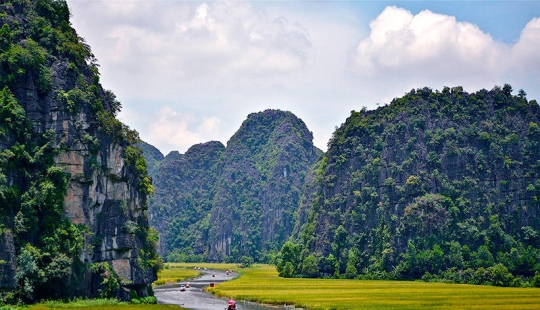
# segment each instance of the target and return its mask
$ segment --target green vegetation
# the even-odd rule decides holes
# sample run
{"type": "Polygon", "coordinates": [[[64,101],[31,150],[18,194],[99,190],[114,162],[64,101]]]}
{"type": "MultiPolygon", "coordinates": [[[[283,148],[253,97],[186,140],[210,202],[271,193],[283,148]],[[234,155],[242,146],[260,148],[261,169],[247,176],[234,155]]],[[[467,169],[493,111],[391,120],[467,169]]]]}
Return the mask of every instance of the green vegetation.
{"type": "Polygon", "coordinates": [[[312,310],[341,309],[536,309],[540,303],[540,289],[534,288],[504,288],[489,286],[475,286],[459,284],[432,283],[401,281],[320,279],[280,278],[274,266],[258,265],[252,268],[241,270],[242,276],[234,280],[219,284],[207,290],[218,296],[243,300],[249,300],[269,304],[280,305],[287,304],[312,310]]]}
{"type": "MultiPolygon", "coordinates": [[[[268,110],[263,112],[250,114],[241,127],[225,146],[218,142],[210,142],[193,146],[183,155],[171,151],[152,171],[155,189],[155,194],[150,203],[151,225],[160,230],[160,249],[167,262],[201,262],[205,261],[242,262],[248,265],[254,261],[270,261],[290,235],[294,227],[294,216],[301,194],[304,177],[321,152],[312,145],[312,135],[303,122],[291,113],[277,110],[268,110]],[[226,241],[226,248],[220,245],[226,241]]],[[[159,157],[151,147],[143,146],[154,166],[159,157]]]]}
{"type": "Polygon", "coordinates": [[[283,246],[276,263],[281,276],[327,277],[377,279],[410,279],[504,286],[537,286],[540,272],[540,165],[540,107],[536,101],[527,101],[524,90],[515,97],[509,84],[468,94],[461,87],[445,88],[440,92],[425,88],[413,90],[401,98],[394,99],[390,105],[371,111],[354,112],[334,133],[327,153],[314,170],[312,200],[299,213],[299,219],[305,218],[302,230],[283,246]]]}
{"type": "MultiPolygon", "coordinates": [[[[76,148],[85,162],[81,164],[81,173],[76,182],[91,183],[87,176],[104,168],[100,157],[114,142],[124,150],[128,180],[120,180],[118,176],[113,180],[132,183],[140,192],[141,207],[146,209],[146,195],[151,195],[153,190],[141,150],[133,146],[139,139],[137,132],[131,130],[114,117],[122,107],[112,92],[103,89],[100,84],[96,60],[89,47],[70,25],[68,8],[65,0],[14,0],[0,2],[0,29],[0,247],[11,249],[0,261],[0,303],[32,302],[53,298],[71,298],[77,296],[91,296],[90,285],[84,290],[85,281],[90,281],[89,270],[99,277],[102,285],[98,293],[103,297],[116,296],[120,287],[119,279],[107,262],[97,266],[80,260],[82,252],[86,258],[96,244],[88,244],[90,239],[98,240],[91,227],[73,223],[65,217],[64,202],[71,176],[55,160],[76,148]],[[15,273],[4,278],[4,274],[15,273]]],[[[141,245],[139,265],[158,271],[161,263],[156,251],[157,233],[148,227],[145,213],[132,228],[133,235],[141,245]]]]}
{"type": "Polygon", "coordinates": [[[61,309],[103,309],[108,310],[123,309],[127,310],[136,309],[149,309],[156,310],[175,309],[179,309],[179,307],[175,305],[162,305],[147,303],[136,304],[118,301],[117,299],[76,299],[68,302],[60,301],[47,301],[29,306],[20,307],[16,306],[10,306],[0,307],[0,310],[17,310],[21,309],[36,310],[61,309]]]}
{"type": "MultiPolygon", "coordinates": [[[[155,194],[150,201],[149,210],[151,217],[151,226],[159,228],[161,236],[160,248],[165,259],[170,262],[201,262],[205,260],[208,252],[207,248],[200,245],[207,243],[209,222],[209,215],[215,193],[216,173],[216,165],[225,147],[219,142],[209,142],[209,143],[193,146],[183,155],[173,152],[165,157],[154,170],[152,177],[155,188],[155,194]]],[[[149,152],[144,155],[149,158],[149,152]]]]}
{"type": "Polygon", "coordinates": [[[63,217],[63,203],[68,177],[61,168],[57,167],[54,161],[57,150],[52,147],[52,142],[55,138],[54,131],[36,135],[31,132],[31,125],[26,119],[24,110],[8,88],[4,87],[0,94],[0,130],[6,139],[14,138],[14,142],[0,150],[0,227],[5,227],[12,234],[19,249],[18,261],[19,267],[14,279],[18,285],[17,295],[23,300],[32,300],[36,298],[57,296],[60,291],[65,290],[68,276],[78,267],[74,260],[82,249],[85,228],[71,223],[63,217]]]}

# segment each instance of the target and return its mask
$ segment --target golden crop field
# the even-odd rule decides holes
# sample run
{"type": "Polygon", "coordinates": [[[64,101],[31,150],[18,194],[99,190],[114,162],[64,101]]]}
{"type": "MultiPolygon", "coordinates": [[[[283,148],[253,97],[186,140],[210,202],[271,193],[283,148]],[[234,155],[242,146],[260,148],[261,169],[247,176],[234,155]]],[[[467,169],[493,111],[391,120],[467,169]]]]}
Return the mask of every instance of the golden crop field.
{"type": "Polygon", "coordinates": [[[238,279],[220,284],[207,290],[221,297],[233,298],[237,300],[249,300],[269,304],[280,305],[287,304],[312,310],[327,309],[500,309],[540,309],[540,288],[504,288],[500,287],[421,282],[359,280],[313,279],[279,278],[274,266],[261,265],[256,266],[242,271],[242,276],[238,279]]]}
{"type": "Polygon", "coordinates": [[[236,263],[166,263],[165,265],[170,267],[168,268],[181,268],[192,269],[195,267],[206,268],[212,270],[231,270],[236,271],[241,270],[236,263]]]}
{"type": "MultiPolygon", "coordinates": [[[[147,309],[156,310],[176,310],[181,309],[176,305],[152,304],[137,304],[139,305],[131,304],[120,304],[100,306],[90,305],[81,305],[77,306],[68,304],[64,307],[52,307],[45,305],[36,305],[28,307],[29,310],[40,310],[63,309],[88,309],[111,310],[143,310],[147,309]]],[[[12,309],[17,309],[16,307],[12,309]]]]}
{"type": "MultiPolygon", "coordinates": [[[[193,270],[194,266],[217,270],[233,270],[239,272],[241,277],[206,289],[217,296],[277,305],[295,305],[309,310],[352,309],[502,309],[540,309],[540,288],[504,288],[500,287],[420,282],[392,281],[279,278],[274,266],[264,265],[255,265],[250,268],[239,268],[234,264],[169,264],[160,274],[158,281],[165,281],[165,275],[171,279],[178,278],[185,280],[198,275],[199,271],[193,270]]],[[[155,310],[178,309],[175,305],[137,305],[121,303],[114,300],[88,300],[62,304],[58,302],[44,303],[31,306],[27,309],[38,310],[68,308],[105,309],[150,309],[155,310]]]]}
{"type": "Polygon", "coordinates": [[[158,272],[158,280],[153,283],[153,285],[162,285],[167,284],[174,283],[185,280],[194,278],[200,275],[201,272],[192,268],[194,267],[188,268],[185,266],[179,266],[176,264],[165,264],[165,268],[158,272]]]}

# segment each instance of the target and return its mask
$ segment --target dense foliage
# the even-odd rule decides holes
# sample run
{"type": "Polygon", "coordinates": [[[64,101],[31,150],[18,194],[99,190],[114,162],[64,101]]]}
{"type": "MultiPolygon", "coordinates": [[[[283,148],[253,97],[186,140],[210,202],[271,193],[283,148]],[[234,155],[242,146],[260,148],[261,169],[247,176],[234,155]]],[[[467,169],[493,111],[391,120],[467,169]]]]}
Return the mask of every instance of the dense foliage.
{"type": "Polygon", "coordinates": [[[528,101],[524,90],[512,96],[512,88],[509,84],[469,94],[460,87],[445,88],[440,92],[426,88],[413,90],[401,98],[394,99],[390,105],[371,111],[354,112],[335,132],[328,145],[328,151],[314,170],[312,207],[300,210],[306,220],[295,241],[285,244],[281,250],[278,268],[282,276],[323,276],[441,280],[469,283],[504,285],[539,284],[540,260],[540,107],[536,101],[528,101]]]}
{"type": "Polygon", "coordinates": [[[211,225],[209,232],[210,246],[210,259],[240,261],[243,257],[252,258],[256,261],[267,261],[277,252],[290,235],[294,227],[295,215],[301,194],[303,183],[307,172],[320,155],[320,151],[312,143],[313,137],[304,122],[291,113],[277,110],[267,110],[262,112],[250,114],[239,129],[227,143],[227,148],[224,154],[219,186],[216,192],[215,203],[210,219],[211,225]]]}
{"type": "MultiPolygon", "coordinates": [[[[77,142],[85,147],[93,169],[99,169],[98,150],[115,142],[125,148],[123,155],[133,173],[133,181],[143,193],[149,194],[153,191],[141,150],[131,146],[139,140],[137,134],[115,118],[121,106],[112,92],[103,90],[100,84],[96,61],[89,47],[70,25],[69,10],[65,0],[14,0],[0,2],[0,237],[12,236],[14,241],[17,269],[14,279],[15,285],[0,283],[0,287],[10,291],[1,300],[10,302],[87,295],[88,292],[76,291],[80,282],[89,277],[90,266],[80,259],[83,248],[89,246],[86,241],[91,235],[87,226],[73,223],[64,216],[64,201],[70,176],[55,161],[57,156],[66,150],[67,143],[80,138],[61,133],[62,128],[46,129],[44,117],[48,112],[57,115],[82,113],[89,116],[89,128],[81,128],[89,132],[77,142]],[[62,87],[53,87],[53,79],[62,87]]],[[[155,247],[156,237],[147,224],[140,226],[138,233],[145,247],[141,256],[146,264],[158,259],[155,247]]],[[[3,267],[9,262],[0,259],[0,271],[4,272],[3,267]]]]}
{"type": "Polygon", "coordinates": [[[170,261],[233,261],[248,264],[253,261],[262,261],[277,252],[290,235],[294,225],[294,216],[300,196],[305,175],[321,152],[312,145],[312,135],[303,122],[291,113],[277,110],[268,110],[263,112],[250,114],[225,148],[220,142],[211,142],[193,146],[183,155],[173,152],[165,157],[153,174],[156,192],[150,206],[151,224],[159,230],[162,238],[160,242],[162,254],[170,261]]]}
{"type": "Polygon", "coordinates": [[[66,280],[76,266],[73,260],[82,248],[84,227],[77,226],[63,218],[63,202],[67,181],[67,177],[63,170],[55,165],[53,158],[55,151],[49,144],[54,133],[49,132],[36,136],[31,133],[31,125],[26,119],[24,110],[13,96],[7,86],[0,92],[0,128],[3,141],[14,140],[1,148],[0,155],[0,235],[3,230],[14,235],[15,242],[20,249],[18,258],[19,269],[15,277],[18,288],[17,295],[24,300],[54,296],[58,296],[59,292],[66,289],[66,280]]]}
{"type": "Polygon", "coordinates": [[[147,164],[148,170],[149,175],[153,175],[155,171],[159,166],[161,162],[164,158],[163,154],[155,147],[143,141],[140,141],[137,145],[143,152],[147,164]]]}
{"type": "Polygon", "coordinates": [[[209,217],[217,184],[217,170],[216,166],[225,148],[220,142],[209,142],[204,144],[193,145],[183,156],[175,151],[165,157],[154,172],[153,179],[156,190],[154,197],[150,201],[150,211],[151,219],[150,224],[160,232],[160,251],[168,261],[202,261],[206,258],[208,237],[209,217]]]}

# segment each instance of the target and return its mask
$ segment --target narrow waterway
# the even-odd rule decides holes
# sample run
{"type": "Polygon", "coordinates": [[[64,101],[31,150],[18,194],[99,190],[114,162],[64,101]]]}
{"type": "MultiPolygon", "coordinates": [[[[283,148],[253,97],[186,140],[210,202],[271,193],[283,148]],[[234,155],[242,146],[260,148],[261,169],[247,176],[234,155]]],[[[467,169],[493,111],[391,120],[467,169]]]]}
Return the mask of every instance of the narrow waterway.
{"type": "MultiPolygon", "coordinates": [[[[202,271],[203,275],[196,279],[189,281],[191,287],[181,291],[180,287],[188,282],[181,282],[171,285],[165,285],[154,288],[154,292],[159,304],[171,304],[178,305],[183,308],[197,310],[221,310],[226,309],[228,305],[227,300],[218,298],[213,295],[203,291],[205,287],[225,281],[231,280],[238,275],[235,273],[228,274],[224,271],[214,271],[202,271]]],[[[272,307],[249,302],[237,301],[237,309],[242,310],[285,310],[296,309],[292,306],[272,307]]]]}

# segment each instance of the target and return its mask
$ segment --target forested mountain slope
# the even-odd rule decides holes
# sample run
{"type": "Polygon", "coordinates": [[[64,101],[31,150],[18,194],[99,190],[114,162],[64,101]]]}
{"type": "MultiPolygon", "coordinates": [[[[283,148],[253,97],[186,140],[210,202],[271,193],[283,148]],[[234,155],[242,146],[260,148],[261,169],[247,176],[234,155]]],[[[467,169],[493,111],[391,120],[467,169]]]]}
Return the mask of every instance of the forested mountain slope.
{"type": "Polygon", "coordinates": [[[279,270],[285,275],[303,274],[308,276],[327,275],[355,276],[359,274],[381,278],[419,278],[428,273],[452,280],[479,283],[497,281],[491,278],[494,269],[505,275],[508,270],[515,276],[532,277],[540,268],[540,108],[537,101],[527,101],[524,90],[512,96],[512,86],[507,85],[468,94],[461,87],[445,88],[440,92],[426,88],[414,90],[386,106],[373,111],[352,112],[350,117],[335,131],[326,154],[314,169],[313,192],[304,194],[315,198],[301,207],[299,219],[304,219],[301,232],[296,237],[296,243],[288,243],[283,247],[279,270]]]}
{"type": "Polygon", "coordinates": [[[143,141],[141,141],[136,145],[142,150],[147,163],[148,171],[148,172],[151,176],[157,168],[158,169],[160,162],[164,159],[164,155],[155,147],[143,141]]]}
{"type": "Polygon", "coordinates": [[[183,155],[176,152],[166,156],[152,175],[156,193],[150,204],[151,223],[160,233],[160,251],[169,260],[185,260],[238,261],[243,257],[263,261],[264,255],[272,251],[277,252],[291,233],[294,225],[294,216],[301,193],[304,177],[321,152],[313,146],[312,135],[303,122],[291,113],[277,110],[268,110],[263,112],[250,114],[241,127],[225,146],[216,141],[193,146],[183,155]]]}
{"type": "Polygon", "coordinates": [[[201,260],[207,249],[208,218],[211,210],[218,181],[217,172],[217,166],[225,149],[221,142],[210,142],[194,145],[183,155],[173,151],[164,158],[152,175],[155,188],[155,193],[150,202],[150,224],[160,232],[159,250],[161,254],[167,257],[171,251],[184,254],[182,259],[174,257],[178,260],[201,260]]]}
{"type": "Polygon", "coordinates": [[[0,301],[13,302],[81,296],[88,297],[100,296],[130,298],[130,292],[145,296],[151,293],[151,284],[155,279],[159,261],[155,247],[157,235],[149,227],[146,215],[147,195],[153,191],[141,151],[134,146],[139,135],[114,118],[121,106],[113,94],[100,86],[96,61],[89,48],[70,25],[69,10],[65,1],[41,0],[2,1],[0,5],[0,301]]]}
{"type": "Polygon", "coordinates": [[[312,143],[313,137],[304,122],[289,112],[267,110],[263,112],[250,114],[236,133],[228,142],[223,156],[218,185],[210,219],[209,240],[209,260],[223,260],[229,257],[237,260],[242,256],[251,257],[262,261],[263,255],[273,250],[277,251],[290,236],[294,225],[294,214],[297,209],[305,176],[308,171],[321,153],[312,143]]]}

